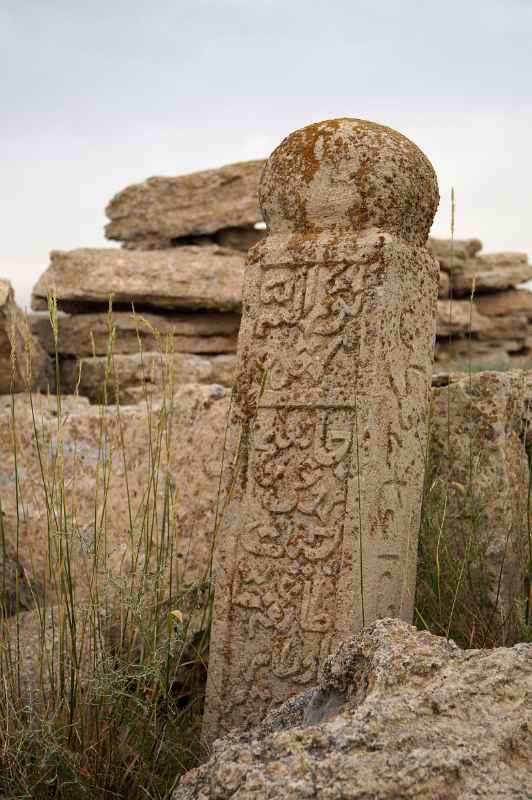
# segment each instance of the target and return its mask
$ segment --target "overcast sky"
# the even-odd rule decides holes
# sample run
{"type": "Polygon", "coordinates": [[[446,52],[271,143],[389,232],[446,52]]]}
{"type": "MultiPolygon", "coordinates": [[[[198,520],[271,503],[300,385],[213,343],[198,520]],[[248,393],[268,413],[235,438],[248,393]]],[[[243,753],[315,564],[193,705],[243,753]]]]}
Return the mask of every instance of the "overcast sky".
{"type": "Polygon", "coordinates": [[[480,237],[486,250],[532,251],[532,0],[181,0],[89,0],[0,0],[1,141],[0,240],[0,275],[13,281],[19,303],[27,306],[32,285],[47,265],[49,250],[103,245],[104,207],[115,191],[153,175],[173,175],[267,155],[289,132],[311,122],[338,116],[363,117],[394,127],[415,141],[431,159],[439,177],[441,204],[432,233],[448,237],[450,224],[450,187],[454,185],[457,197],[456,237],[480,237]]]}

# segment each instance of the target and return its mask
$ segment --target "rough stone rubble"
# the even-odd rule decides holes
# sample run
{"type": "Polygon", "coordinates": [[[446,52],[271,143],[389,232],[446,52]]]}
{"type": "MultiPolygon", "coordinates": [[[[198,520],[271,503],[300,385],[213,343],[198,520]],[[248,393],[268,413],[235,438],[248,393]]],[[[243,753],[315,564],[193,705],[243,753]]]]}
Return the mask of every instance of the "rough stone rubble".
{"type": "Polygon", "coordinates": [[[475,796],[493,800],[531,800],[530,769],[532,758],[532,644],[489,650],[459,650],[451,641],[419,631],[399,620],[381,619],[341,646],[325,665],[317,686],[291,699],[247,733],[230,735],[215,742],[210,760],[183,777],[173,795],[174,800],[301,800],[305,798],[394,799],[469,800],[475,796]]]}
{"type": "Polygon", "coordinates": [[[51,356],[58,348],[62,390],[67,393],[76,391],[94,401],[134,403],[169,380],[176,384],[194,382],[232,384],[240,314],[245,252],[263,236],[256,192],[263,161],[252,161],[174,178],[151,178],[141,184],[128,187],[115,196],[106,208],[110,221],[106,229],[107,237],[122,242],[122,249],[82,249],[51,252],[50,265],[34,287],[31,307],[36,311],[46,311],[50,292],[56,296],[59,311],[56,337],[47,318],[34,315],[31,330],[51,356]],[[165,374],[164,355],[170,353],[171,375],[165,374]],[[113,355],[111,364],[108,341],[113,330],[113,355]],[[111,293],[113,312],[111,319],[108,307],[111,293]]]}

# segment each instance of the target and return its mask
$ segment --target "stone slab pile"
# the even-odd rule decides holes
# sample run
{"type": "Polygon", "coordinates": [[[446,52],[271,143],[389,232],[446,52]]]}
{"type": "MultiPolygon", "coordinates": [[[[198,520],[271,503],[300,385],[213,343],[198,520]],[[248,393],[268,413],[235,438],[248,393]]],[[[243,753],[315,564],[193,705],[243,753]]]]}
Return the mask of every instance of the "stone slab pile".
{"type": "Polygon", "coordinates": [[[120,191],[108,205],[107,237],[122,242],[122,249],[81,248],[71,251],[52,251],[50,265],[35,286],[32,297],[32,309],[45,312],[51,292],[56,297],[58,310],[70,316],[59,315],[55,335],[47,318],[35,316],[32,328],[49,354],[59,351],[62,392],[77,392],[92,399],[133,403],[147,390],[161,389],[166,362],[162,355],[169,352],[174,382],[232,383],[240,313],[245,251],[264,234],[254,226],[262,222],[256,196],[263,161],[252,161],[173,178],[156,177],[120,191]],[[110,332],[113,332],[112,364],[109,357],[110,332]],[[115,389],[102,391],[102,384],[114,384],[115,389]],[[112,294],[113,315],[109,318],[109,299],[112,294]]]}
{"type": "Polygon", "coordinates": [[[110,221],[106,227],[107,238],[121,242],[126,249],[162,249],[192,242],[203,245],[216,244],[245,251],[262,236],[254,227],[262,221],[257,198],[258,183],[265,161],[258,160],[238,163],[177,177],[152,177],[142,183],[129,186],[114,196],[106,208],[106,213],[110,221]]]}
{"type": "MultiPolygon", "coordinates": [[[[160,378],[153,379],[154,354],[148,358],[148,373],[141,362],[139,352],[160,353],[162,340],[171,333],[171,349],[177,356],[176,381],[214,380],[219,368],[211,359],[224,354],[223,380],[232,383],[234,372],[226,369],[229,357],[235,354],[240,319],[245,253],[265,235],[256,195],[265,160],[238,163],[177,177],[153,177],[119,191],[107,205],[106,237],[121,243],[121,249],[82,248],[71,251],[52,251],[50,265],[35,287],[31,306],[37,311],[47,310],[47,294],[55,292],[59,309],[69,315],[58,319],[58,344],[63,392],[82,392],[95,401],[103,396],[97,378],[107,371],[109,324],[107,311],[109,296],[113,294],[114,362],[115,382],[125,384],[121,402],[132,402],[142,386],[155,390],[160,387],[160,378]]],[[[525,253],[480,254],[482,243],[476,239],[451,241],[430,238],[428,246],[440,265],[435,361],[438,367],[459,369],[469,363],[487,368],[504,363],[518,365],[532,350],[532,293],[517,287],[532,276],[525,253]]],[[[51,328],[46,319],[35,317],[32,330],[50,355],[56,351],[51,328]]],[[[116,392],[106,392],[108,400],[116,398],[116,392]]]]}
{"type": "Polygon", "coordinates": [[[440,264],[441,276],[447,276],[440,283],[435,361],[437,365],[452,365],[454,369],[467,368],[468,364],[485,368],[516,365],[530,359],[532,351],[532,292],[519,285],[532,279],[532,268],[525,253],[509,253],[481,254],[482,243],[477,239],[451,241],[429,238],[428,247],[440,264]]]}
{"type": "Polygon", "coordinates": [[[28,390],[39,390],[45,387],[46,381],[49,376],[49,360],[44,348],[40,344],[37,337],[32,335],[28,321],[24,313],[17,305],[15,301],[13,288],[8,280],[0,279],[0,395],[21,392],[28,390]]]}

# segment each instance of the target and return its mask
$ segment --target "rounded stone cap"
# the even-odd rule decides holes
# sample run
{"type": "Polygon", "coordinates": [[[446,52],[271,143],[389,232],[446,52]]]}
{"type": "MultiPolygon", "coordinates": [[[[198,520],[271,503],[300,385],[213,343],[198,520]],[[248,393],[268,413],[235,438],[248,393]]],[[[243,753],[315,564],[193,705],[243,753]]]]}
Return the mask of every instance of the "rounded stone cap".
{"type": "Polygon", "coordinates": [[[377,228],[395,235],[413,244],[425,244],[438,205],[439,197],[436,175],[430,161],[413,142],[391,128],[360,119],[341,118],[313,124],[292,133],[276,148],[266,163],[259,188],[259,202],[270,233],[307,232],[311,234],[361,231],[370,228],[377,228]]]}

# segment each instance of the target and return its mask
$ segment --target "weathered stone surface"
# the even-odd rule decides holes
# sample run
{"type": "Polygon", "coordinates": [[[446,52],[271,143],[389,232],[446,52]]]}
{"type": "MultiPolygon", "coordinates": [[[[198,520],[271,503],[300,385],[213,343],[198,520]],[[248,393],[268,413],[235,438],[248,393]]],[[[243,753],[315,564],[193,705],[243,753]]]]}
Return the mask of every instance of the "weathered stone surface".
{"type": "Polygon", "coordinates": [[[19,610],[30,610],[35,604],[35,600],[39,592],[37,588],[33,586],[23,566],[17,558],[10,545],[5,542],[0,540],[0,576],[0,618],[13,615],[19,610]],[[8,552],[3,552],[5,545],[8,552]]]}
{"type": "Polygon", "coordinates": [[[28,389],[35,390],[45,388],[48,376],[48,357],[38,341],[32,336],[29,324],[22,310],[16,305],[13,290],[9,281],[0,279],[0,394],[7,394],[11,392],[21,392],[28,389]]]}
{"type": "Polygon", "coordinates": [[[532,265],[529,264],[527,255],[523,253],[498,253],[479,256],[466,260],[452,271],[452,291],[457,295],[470,294],[474,286],[475,295],[486,291],[501,290],[516,286],[521,283],[532,279],[532,265]]]}
{"type": "Polygon", "coordinates": [[[181,237],[211,234],[225,228],[250,227],[261,220],[257,199],[257,188],[264,161],[258,160],[232,164],[216,169],[207,170],[177,177],[152,177],[142,183],[132,185],[119,192],[110,202],[105,211],[110,221],[106,228],[106,238],[124,241],[132,241],[142,239],[175,239],[181,237]]]}
{"type": "Polygon", "coordinates": [[[439,282],[438,295],[440,298],[444,298],[448,297],[449,293],[450,285],[450,280],[448,274],[440,269],[439,276],[439,282]]]}
{"type": "Polygon", "coordinates": [[[475,298],[475,306],[480,313],[486,316],[491,317],[518,315],[525,315],[529,320],[532,316],[532,292],[526,289],[513,289],[503,292],[496,292],[479,295],[475,298]]]}
{"type": "Polygon", "coordinates": [[[532,751],[532,644],[521,644],[509,649],[461,651],[446,639],[419,632],[399,620],[379,620],[355,637],[346,641],[326,664],[317,687],[294,698],[264,720],[255,730],[217,741],[210,761],[182,778],[172,800],[302,800],[308,798],[367,800],[375,798],[385,800],[470,800],[475,797],[491,800],[529,800],[532,751]]]}
{"type": "Polygon", "coordinates": [[[442,239],[438,239],[430,237],[427,243],[427,247],[440,264],[440,268],[445,271],[450,271],[460,265],[466,260],[470,259],[477,255],[482,249],[482,242],[477,239],[460,240],[442,239]]]}
{"type": "MultiPolygon", "coordinates": [[[[483,625],[499,628],[504,641],[517,639],[524,598],[524,581],[527,563],[528,539],[527,502],[529,477],[527,459],[523,441],[527,387],[526,374],[520,371],[478,373],[432,390],[431,439],[430,450],[434,474],[431,480],[438,488],[431,505],[440,548],[460,573],[460,565],[467,563],[467,574],[460,589],[470,593],[471,622],[480,636],[483,625]]],[[[420,593],[424,587],[418,586],[418,602],[425,602],[420,593]]],[[[486,630],[486,638],[493,634],[486,630]]]]}
{"type": "Polygon", "coordinates": [[[438,275],[437,264],[424,247],[439,195],[433,168],[418,148],[398,132],[366,121],[342,119],[315,124],[291,134],[274,152],[265,166],[259,196],[269,235],[249,252],[244,293],[244,313],[239,340],[238,371],[228,447],[233,468],[226,480],[227,505],[219,541],[204,734],[209,741],[229,727],[252,725],[270,705],[280,702],[316,678],[318,664],[338,640],[377,616],[412,616],[415,575],[416,542],[421,504],[426,414],[432,362],[438,275]]]}
{"type": "Polygon", "coordinates": [[[146,395],[159,392],[164,388],[188,383],[229,385],[233,383],[236,366],[236,356],[232,354],[208,356],[178,353],[164,355],[159,352],[147,352],[141,354],[114,355],[111,367],[106,356],[92,358],[66,359],[62,362],[60,370],[62,392],[69,394],[78,393],[89,398],[93,402],[100,402],[130,404],[142,403],[146,395]]]}
{"type": "MultiPolygon", "coordinates": [[[[94,519],[95,501],[100,514],[103,506],[104,463],[111,469],[107,504],[104,515],[109,547],[101,574],[109,595],[120,591],[105,572],[119,578],[128,573],[129,521],[125,468],[129,479],[135,537],[141,536],[142,524],[141,511],[149,480],[150,450],[149,423],[145,404],[124,408],[120,411],[124,435],[125,461],[121,451],[117,408],[105,408],[103,434],[101,410],[85,398],[62,397],[62,432],[68,508],[76,508],[76,524],[65,533],[74,544],[76,589],[81,599],[87,595],[86,577],[94,540],[94,519]]],[[[187,584],[199,579],[207,570],[218,497],[220,468],[229,401],[228,393],[217,387],[187,385],[176,387],[169,458],[164,462],[162,474],[170,476],[172,490],[177,492],[174,533],[181,575],[187,584]]],[[[48,571],[47,549],[56,537],[53,528],[49,538],[46,508],[28,398],[22,395],[15,398],[20,497],[19,560],[28,580],[42,582],[48,571]]],[[[0,398],[0,449],[5,455],[0,465],[0,491],[5,512],[4,523],[8,545],[15,542],[17,524],[12,446],[10,397],[0,398]]],[[[34,398],[45,469],[50,486],[54,475],[53,459],[57,451],[58,419],[55,400],[40,396],[34,398]]],[[[462,408],[452,400],[452,447],[455,475],[466,474],[471,461],[467,442],[467,408],[463,415],[464,440],[460,441],[458,424],[462,408]]],[[[525,458],[524,449],[519,457],[516,440],[508,439],[509,459],[504,461],[503,439],[498,437],[503,476],[495,480],[507,480],[500,504],[508,503],[508,490],[516,499],[522,490],[523,473],[520,466],[519,479],[507,477],[515,474],[515,459],[525,458]]],[[[481,509],[493,503],[499,489],[489,476],[475,484],[476,501],[481,509]]],[[[487,530],[500,543],[508,532],[510,516],[499,505],[487,530]]],[[[433,426],[444,436],[447,429],[447,404],[440,394],[435,396],[432,411],[433,426]]],[[[524,403],[528,399],[527,413],[532,420],[532,373],[525,373],[524,403]]],[[[157,425],[164,425],[164,417],[155,401],[152,439],[157,440],[157,425]]],[[[447,375],[432,376],[434,385],[446,385],[450,380],[447,375]]],[[[511,404],[508,412],[501,400],[503,420],[513,413],[511,404]]],[[[532,424],[529,420],[527,435],[532,441],[532,424]]],[[[473,377],[473,386],[483,378],[480,374],[473,377]]],[[[490,469],[498,470],[494,454],[490,469]]],[[[480,471],[485,461],[484,454],[479,463],[480,471]]],[[[157,508],[161,508],[163,500],[159,496],[157,508]]],[[[451,375],[451,383],[461,376],[451,375]]],[[[493,447],[489,437],[485,446],[493,447]]]]}
{"type": "MultiPolygon", "coordinates": [[[[451,344],[443,338],[436,341],[435,348],[435,368],[439,369],[443,367],[461,371],[468,371],[470,367],[475,371],[480,369],[484,370],[503,369],[519,366],[523,350],[523,341],[519,339],[510,339],[506,340],[496,339],[481,341],[467,338],[453,339],[451,344]]],[[[523,358],[527,360],[526,354],[523,358]]]]}
{"type": "Polygon", "coordinates": [[[212,309],[224,311],[238,309],[241,304],[241,291],[245,261],[243,255],[217,246],[209,247],[190,246],[149,252],[86,248],[70,251],[52,251],[50,266],[37,282],[32,295],[32,308],[39,311],[47,308],[47,295],[55,291],[59,308],[66,311],[91,309],[94,304],[106,306],[112,293],[115,306],[135,304],[136,310],[146,307],[155,307],[163,309],[212,309]]]}
{"type": "MultiPolygon", "coordinates": [[[[146,404],[121,408],[90,406],[86,398],[62,397],[60,417],[55,400],[39,394],[33,397],[45,478],[49,487],[59,485],[64,472],[64,504],[69,511],[65,523],[60,493],[52,493],[55,513],[48,518],[30,406],[26,396],[15,397],[15,412],[19,483],[19,559],[31,579],[42,583],[46,577],[49,602],[54,590],[48,571],[48,553],[56,564],[59,540],[69,543],[77,599],[86,600],[96,544],[101,543],[97,563],[102,604],[127,590],[133,550],[153,535],[153,550],[160,539],[164,509],[168,509],[170,529],[165,532],[163,558],[165,566],[160,588],[163,599],[206,576],[215,521],[220,469],[230,394],[220,386],[176,386],[172,404],[153,401],[151,415],[147,413],[146,404]],[[173,554],[172,587],[166,566],[173,554]],[[153,497],[152,470],[159,476],[153,497]]],[[[0,483],[6,540],[15,543],[17,499],[12,448],[12,417],[9,397],[0,398],[0,451],[7,456],[0,461],[0,483]]]]}
{"type": "MultiPolygon", "coordinates": [[[[114,329],[113,352],[117,354],[136,354],[140,351],[139,338],[144,351],[164,350],[166,337],[171,337],[171,349],[178,353],[226,353],[235,351],[240,323],[240,315],[233,313],[194,313],[166,314],[113,312],[111,320],[107,312],[93,314],[89,313],[58,317],[58,351],[61,355],[82,357],[95,355],[100,356],[108,354],[110,330],[114,329]]],[[[31,330],[49,354],[55,354],[55,345],[51,323],[48,317],[34,315],[31,321],[31,330]]]]}
{"type": "Polygon", "coordinates": [[[475,306],[471,304],[468,300],[443,300],[439,299],[437,305],[437,316],[436,335],[439,337],[447,337],[453,335],[465,335],[472,333],[488,332],[493,327],[491,321],[479,314],[475,306]]]}
{"type": "Polygon", "coordinates": [[[7,697],[18,699],[35,709],[49,704],[50,696],[57,694],[61,672],[68,676],[72,668],[82,685],[94,669],[94,662],[103,654],[101,637],[92,635],[95,622],[98,631],[105,632],[103,620],[88,607],[76,606],[77,631],[74,637],[66,619],[66,609],[47,605],[45,609],[27,611],[0,622],[0,679],[7,697]],[[15,677],[16,685],[10,683],[15,677]]]}
{"type": "Polygon", "coordinates": [[[218,244],[223,247],[234,249],[246,252],[259,241],[264,238],[266,234],[265,230],[252,228],[228,228],[218,232],[215,237],[218,244]]]}

